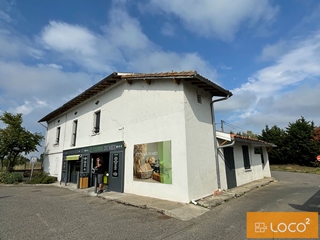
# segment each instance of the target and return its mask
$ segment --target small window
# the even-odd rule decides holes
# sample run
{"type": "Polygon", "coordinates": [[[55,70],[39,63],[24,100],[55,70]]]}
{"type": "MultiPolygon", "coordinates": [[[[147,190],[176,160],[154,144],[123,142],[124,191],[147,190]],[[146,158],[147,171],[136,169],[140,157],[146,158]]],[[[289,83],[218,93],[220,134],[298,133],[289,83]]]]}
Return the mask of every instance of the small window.
{"type": "Polygon", "coordinates": [[[202,96],[199,94],[197,94],[197,102],[201,104],[202,102],[202,96]]]}
{"type": "Polygon", "coordinates": [[[72,136],[71,146],[75,146],[76,144],[76,140],[77,130],[78,120],[74,120],[76,121],[73,121],[73,125],[72,136]]]}
{"type": "Polygon", "coordinates": [[[95,134],[99,133],[100,131],[100,121],[101,111],[97,111],[96,113],[95,111],[94,119],[95,117],[94,126],[94,130],[93,130],[95,134]]]}
{"type": "Polygon", "coordinates": [[[244,167],[246,169],[251,169],[251,166],[249,156],[249,152],[248,147],[247,145],[243,145],[242,148],[243,155],[244,167]]]}
{"type": "Polygon", "coordinates": [[[56,132],[56,139],[55,144],[59,144],[60,138],[60,133],[61,127],[57,127],[56,132]]]}

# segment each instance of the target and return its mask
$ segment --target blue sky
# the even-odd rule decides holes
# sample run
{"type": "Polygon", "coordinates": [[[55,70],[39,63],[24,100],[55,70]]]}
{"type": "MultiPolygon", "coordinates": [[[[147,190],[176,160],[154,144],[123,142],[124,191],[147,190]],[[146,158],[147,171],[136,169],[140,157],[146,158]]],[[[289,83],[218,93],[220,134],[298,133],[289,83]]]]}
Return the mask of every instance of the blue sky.
{"type": "Polygon", "coordinates": [[[119,0],[110,1],[58,0],[0,0],[0,112],[23,113],[24,126],[32,131],[45,133],[45,128],[37,123],[39,119],[114,71],[125,72],[154,72],[196,70],[200,74],[234,93],[229,100],[217,103],[215,107],[217,128],[220,129],[220,120],[226,121],[225,131],[242,131],[251,130],[259,135],[266,125],[284,128],[302,116],[320,126],[320,80],[320,2],[309,0],[273,1],[261,0],[202,0],[143,0],[139,1],[119,0]]]}

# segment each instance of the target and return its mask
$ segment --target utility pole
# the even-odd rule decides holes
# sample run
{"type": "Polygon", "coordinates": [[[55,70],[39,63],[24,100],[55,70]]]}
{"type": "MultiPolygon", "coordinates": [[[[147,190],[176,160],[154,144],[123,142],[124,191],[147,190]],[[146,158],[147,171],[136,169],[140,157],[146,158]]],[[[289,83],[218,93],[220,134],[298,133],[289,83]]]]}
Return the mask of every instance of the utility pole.
{"type": "Polygon", "coordinates": [[[225,121],[221,120],[221,128],[222,132],[224,132],[223,123],[225,121]]]}

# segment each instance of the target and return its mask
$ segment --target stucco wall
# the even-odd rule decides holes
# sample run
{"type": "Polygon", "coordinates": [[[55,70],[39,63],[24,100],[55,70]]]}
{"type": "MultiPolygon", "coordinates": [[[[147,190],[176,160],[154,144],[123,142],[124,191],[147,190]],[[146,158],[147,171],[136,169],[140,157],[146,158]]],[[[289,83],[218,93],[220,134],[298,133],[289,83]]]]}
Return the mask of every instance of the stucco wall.
{"type": "Polygon", "coordinates": [[[43,167],[44,171],[48,172],[51,176],[54,176],[58,178],[59,181],[61,178],[61,173],[62,157],[62,153],[59,153],[58,151],[58,153],[46,155],[43,162],[43,167]]]}
{"type": "MultiPolygon", "coordinates": [[[[51,162],[56,160],[56,154],[62,160],[62,150],[119,141],[124,141],[126,145],[125,154],[125,175],[124,190],[125,192],[183,202],[189,202],[188,189],[188,179],[187,164],[185,115],[184,112],[185,101],[182,84],[178,85],[171,80],[152,81],[150,86],[143,81],[134,81],[132,85],[126,84],[120,84],[91,99],[60,117],[49,123],[47,140],[46,141],[48,155],[46,156],[51,162]],[[151,183],[145,182],[133,181],[133,148],[135,144],[157,142],[159,141],[171,141],[172,167],[172,184],[151,183]],[[94,112],[101,110],[100,129],[100,134],[93,134],[94,118],[94,112]],[[72,127],[74,119],[78,119],[78,125],[76,147],[71,147],[72,127]],[[55,145],[56,129],[59,125],[61,128],[61,139],[59,145],[55,145]],[[97,106],[96,101],[100,101],[97,106]]],[[[61,161],[60,163],[60,170],[58,174],[60,180],[61,170],[61,161]]],[[[48,171],[53,175],[52,168],[48,168],[48,171]]]]}
{"type": "Polygon", "coordinates": [[[185,102],[185,117],[187,161],[187,168],[189,191],[189,200],[198,199],[205,196],[213,194],[213,193],[217,188],[216,169],[215,162],[212,121],[210,105],[211,101],[211,96],[207,93],[189,84],[184,84],[185,102]],[[201,95],[201,103],[198,102],[197,95],[201,95]]]}
{"type": "Polygon", "coordinates": [[[261,154],[255,154],[254,151],[254,146],[246,144],[238,143],[237,142],[234,146],[234,150],[235,164],[236,174],[237,186],[239,186],[253,181],[256,180],[264,178],[264,172],[262,168],[261,158],[261,154]],[[245,169],[244,166],[243,156],[242,149],[242,145],[247,145],[249,148],[249,157],[251,165],[251,169],[245,169]]]}
{"type": "Polygon", "coordinates": [[[264,177],[271,177],[270,166],[269,162],[268,153],[266,147],[261,148],[263,149],[264,163],[265,163],[263,167],[263,173],[264,177]]]}

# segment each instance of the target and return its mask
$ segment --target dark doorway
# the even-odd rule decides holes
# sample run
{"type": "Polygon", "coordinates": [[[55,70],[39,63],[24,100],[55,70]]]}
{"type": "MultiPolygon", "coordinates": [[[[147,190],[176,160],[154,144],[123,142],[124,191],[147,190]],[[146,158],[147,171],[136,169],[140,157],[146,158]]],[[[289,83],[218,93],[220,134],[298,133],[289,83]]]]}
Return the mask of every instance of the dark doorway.
{"type": "Polygon", "coordinates": [[[99,153],[91,154],[91,166],[90,173],[91,171],[90,177],[90,181],[89,185],[90,187],[94,186],[94,179],[95,181],[94,175],[91,170],[97,165],[96,160],[98,157],[102,158],[102,159],[104,163],[104,177],[105,185],[109,184],[108,183],[108,178],[110,178],[105,175],[108,173],[109,173],[109,164],[110,152],[102,152],[104,153],[99,153]]]}
{"type": "Polygon", "coordinates": [[[69,178],[68,182],[75,183],[77,183],[77,176],[80,171],[81,164],[81,160],[80,159],[78,160],[68,161],[69,163],[69,178]]]}
{"type": "Polygon", "coordinates": [[[233,147],[227,147],[223,149],[224,151],[225,165],[227,181],[227,185],[228,189],[233,188],[237,186],[236,180],[235,167],[234,156],[233,147]]]}

